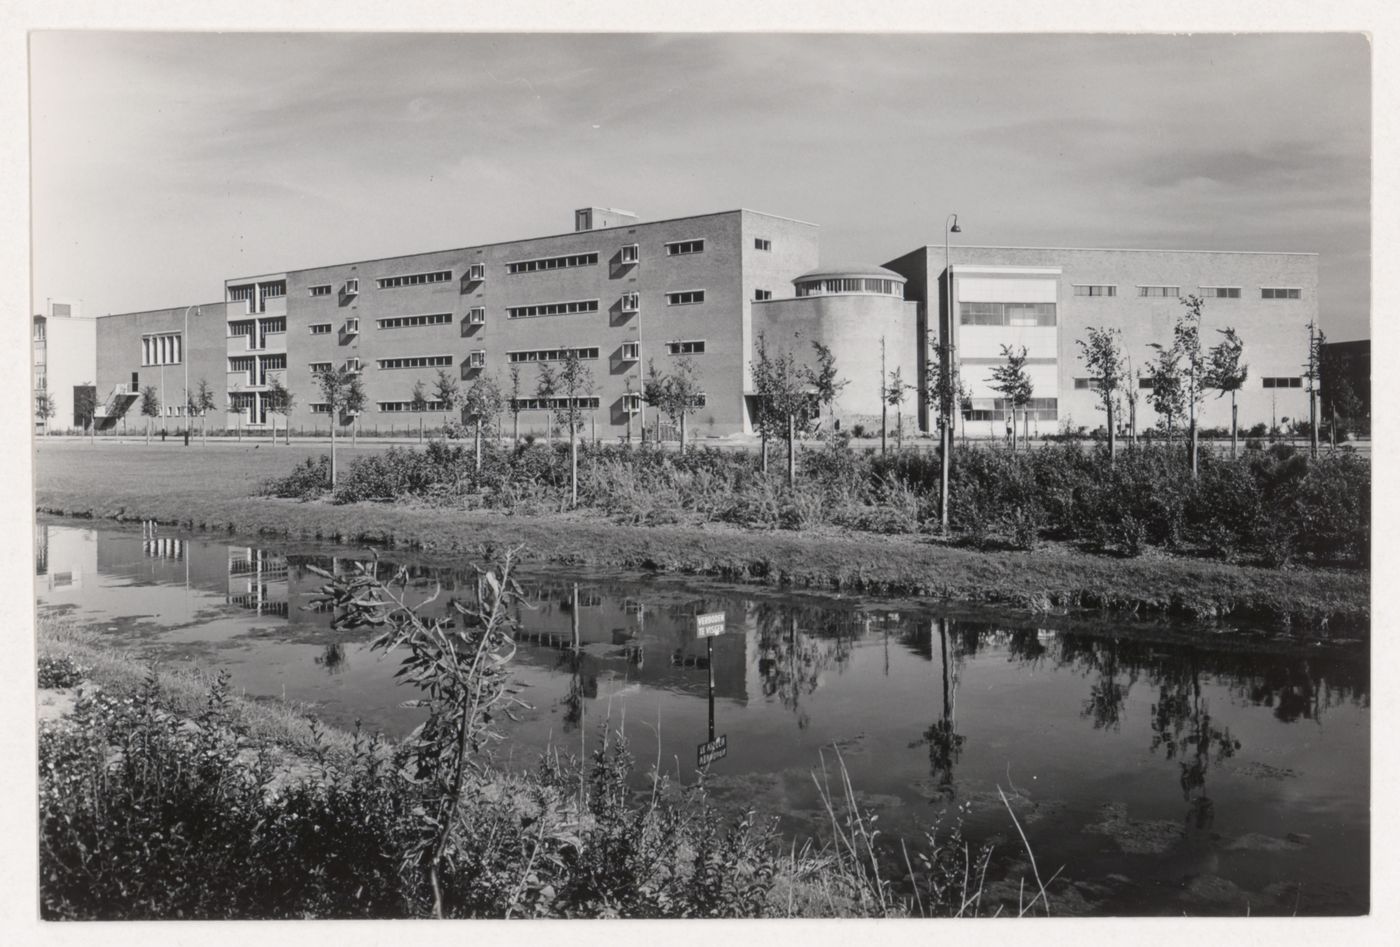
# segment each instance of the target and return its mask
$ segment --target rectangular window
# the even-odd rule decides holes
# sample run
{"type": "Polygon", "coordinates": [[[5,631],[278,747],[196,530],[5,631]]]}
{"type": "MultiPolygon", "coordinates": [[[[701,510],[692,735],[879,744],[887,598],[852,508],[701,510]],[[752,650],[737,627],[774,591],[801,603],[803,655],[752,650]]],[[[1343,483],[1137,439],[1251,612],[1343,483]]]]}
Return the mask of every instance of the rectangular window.
{"type": "Polygon", "coordinates": [[[639,260],[639,244],[632,244],[621,247],[621,262],[624,264],[636,264],[639,260]]]}
{"type": "Polygon", "coordinates": [[[469,353],[466,365],[470,368],[478,369],[486,367],[486,352],[483,350],[477,350],[469,353]]]}
{"type": "Polygon", "coordinates": [[[332,362],[314,362],[308,364],[308,368],[313,375],[325,372],[329,372],[332,368],[332,362]]]}
{"type": "Polygon", "coordinates": [[[766,301],[772,299],[772,291],[763,289],[755,289],[755,301],[766,301]]]}
{"type": "Polygon", "coordinates": [[[309,295],[313,297],[328,296],[332,295],[332,287],[329,283],[322,285],[316,285],[309,287],[309,295]]]}
{"type": "Polygon", "coordinates": [[[484,263],[471,263],[468,268],[467,278],[469,282],[478,283],[484,281],[485,273],[485,267],[484,263]]]}
{"type": "Polygon", "coordinates": [[[1145,389],[1150,390],[1154,387],[1150,378],[1142,377],[1144,378],[1139,378],[1139,383],[1138,385],[1139,389],[1145,389]]]}
{"type": "Polygon", "coordinates": [[[667,355],[702,354],[705,352],[705,341],[700,340],[696,341],[676,341],[666,343],[667,355]]]}
{"type": "Polygon", "coordinates": [[[382,318],[377,320],[378,328],[385,329],[442,325],[447,325],[453,323],[453,317],[451,313],[437,313],[432,314],[405,316],[382,318]]]}
{"type": "Polygon", "coordinates": [[[1261,298],[1267,300],[1297,300],[1301,298],[1301,290],[1297,288],[1279,288],[1265,287],[1261,289],[1261,298]]]}
{"type": "Polygon", "coordinates": [[[1073,288],[1075,296],[1094,297],[1116,297],[1116,285],[1096,284],[1075,284],[1073,288]]]}
{"type": "Polygon", "coordinates": [[[755,238],[754,243],[754,249],[761,251],[771,251],[771,242],[769,239],[761,238],[755,238]]]}
{"type": "Polygon", "coordinates": [[[691,290],[689,291],[675,292],[666,294],[667,305],[684,305],[705,303],[705,290],[691,290]]]}
{"type": "Polygon", "coordinates": [[[430,367],[445,367],[453,365],[453,355],[432,355],[430,356],[415,356],[381,359],[377,360],[378,368],[382,370],[430,367]]]}
{"type": "Polygon", "coordinates": [[[667,256],[675,256],[699,253],[704,251],[704,239],[691,239],[689,240],[669,242],[665,244],[665,248],[667,256]]]}
{"type": "Polygon", "coordinates": [[[589,300],[564,302],[511,307],[507,309],[508,318],[513,319],[580,313],[595,312],[599,311],[599,300],[589,300]]]}
{"type": "MultiPolygon", "coordinates": [[[[411,412],[416,410],[413,401],[382,401],[377,403],[378,410],[385,413],[404,412],[411,412]]],[[[445,409],[442,401],[428,400],[420,408],[424,411],[441,411],[445,409]]]]}
{"type": "Polygon", "coordinates": [[[249,301],[253,299],[254,287],[251,283],[245,285],[231,286],[228,290],[228,297],[230,302],[243,301],[249,301]]]}
{"type": "Polygon", "coordinates": [[[381,278],[377,280],[378,288],[385,289],[448,282],[452,280],[452,270],[425,273],[411,274],[381,278]]]}
{"type": "Polygon", "coordinates": [[[1263,387],[1267,389],[1274,388],[1302,388],[1303,378],[1294,376],[1296,377],[1265,377],[1262,379],[1263,387]]]}
{"type": "Polygon", "coordinates": [[[1201,289],[1203,298],[1239,299],[1241,295],[1241,287],[1205,286],[1199,288],[1201,289]]]}
{"type": "Polygon", "coordinates": [[[262,330],[264,334],[271,333],[284,333],[286,330],[286,322],[285,317],[278,317],[269,319],[261,320],[262,330]]]}
{"type": "Polygon", "coordinates": [[[1097,379],[1076,377],[1074,380],[1074,388],[1077,390],[1092,390],[1096,391],[1100,389],[1097,379]]]}
{"type": "Polygon", "coordinates": [[[264,298],[278,298],[286,296],[286,285],[285,281],[277,281],[261,284],[261,293],[264,298]]]}
{"type": "Polygon", "coordinates": [[[469,310],[467,317],[467,323],[470,325],[484,325],[486,321],[486,311],[484,307],[474,307],[469,310]]]}
{"type": "Polygon", "coordinates": [[[960,306],[960,320],[962,325],[1003,326],[1056,326],[1056,303],[1008,303],[962,302],[960,306]]]}
{"type": "Polygon", "coordinates": [[[639,413],[641,404],[641,397],[640,393],[633,392],[631,393],[625,393],[622,398],[622,403],[624,410],[630,413],[639,413]]]}
{"type": "MultiPolygon", "coordinates": [[[[1057,398],[1030,398],[1025,405],[1016,407],[1018,418],[1028,415],[1031,420],[1053,421],[1057,419],[1057,398]]],[[[999,420],[1004,420],[1007,413],[1012,407],[1009,399],[995,398],[992,402],[992,410],[999,420]]]]}
{"type": "Polygon", "coordinates": [[[508,274],[520,274],[559,269],[596,265],[598,261],[598,252],[588,252],[579,254],[510,262],[506,263],[508,274]]]}
{"type": "Polygon", "coordinates": [[[1141,285],[1137,287],[1138,289],[1138,296],[1153,298],[1179,297],[1179,286],[1145,286],[1141,285]]]}
{"type": "Polygon", "coordinates": [[[330,407],[328,403],[320,402],[311,402],[310,405],[311,412],[317,414],[330,414],[330,407]]]}
{"type": "Polygon", "coordinates": [[[638,361],[640,358],[640,342],[622,342],[620,358],[624,361],[638,361]]]}
{"type": "Polygon", "coordinates": [[[567,348],[543,350],[519,350],[507,352],[507,356],[509,363],[526,362],[543,362],[562,361],[571,353],[576,353],[578,357],[583,360],[599,359],[599,347],[580,347],[572,349],[567,348]]]}
{"type": "Polygon", "coordinates": [[[332,334],[332,324],[328,323],[316,323],[309,326],[309,330],[311,335],[332,334]]]}
{"type": "Polygon", "coordinates": [[[630,293],[624,293],[621,298],[621,312],[637,312],[639,309],[639,293],[634,292],[630,293]]]}

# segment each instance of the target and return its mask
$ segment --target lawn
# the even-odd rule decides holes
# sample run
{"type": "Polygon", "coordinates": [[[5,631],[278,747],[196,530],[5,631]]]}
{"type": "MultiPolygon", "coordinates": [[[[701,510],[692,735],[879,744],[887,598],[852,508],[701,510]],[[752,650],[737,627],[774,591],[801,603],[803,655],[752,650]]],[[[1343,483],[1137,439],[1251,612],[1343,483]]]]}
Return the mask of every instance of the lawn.
{"type": "MultiPolygon", "coordinates": [[[[1039,611],[1064,608],[1106,608],[1147,615],[1263,620],[1302,633],[1363,633],[1369,628],[1369,572],[1318,568],[1267,569],[1156,554],[1132,560],[1093,555],[1051,543],[1033,552],[988,552],[945,546],[920,536],[877,536],[828,528],[804,533],[753,531],[730,527],[634,527],[615,524],[598,514],[572,513],[533,517],[448,510],[425,505],[304,503],[253,496],[259,480],[284,474],[307,457],[318,456],[326,445],[217,444],[184,446],[177,441],[147,444],[40,442],[36,455],[36,506],[47,512],[102,518],[152,519],[184,526],[298,540],[322,539],[413,548],[441,557],[478,556],[509,545],[527,544],[527,559],[577,566],[640,568],[814,588],[930,597],[957,602],[996,604],[1039,611]]],[[[341,450],[341,462],[379,447],[341,450]]]]}

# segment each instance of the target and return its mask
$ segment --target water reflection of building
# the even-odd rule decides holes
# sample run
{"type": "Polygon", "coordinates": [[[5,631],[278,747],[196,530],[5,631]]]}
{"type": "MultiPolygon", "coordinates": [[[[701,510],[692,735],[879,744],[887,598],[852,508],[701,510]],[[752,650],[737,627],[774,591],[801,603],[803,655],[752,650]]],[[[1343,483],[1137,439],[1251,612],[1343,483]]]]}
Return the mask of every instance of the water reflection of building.
{"type": "Polygon", "coordinates": [[[285,556],[265,549],[229,546],[227,553],[227,601],[231,604],[260,614],[286,618],[289,614],[289,597],[288,563],[285,556]]]}
{"type": "Polygon", "coordinates": [[[35,528],[35,570],[37,587],[46,592],[58,594],[82,589],[85,577],[96,575],[99,569],[98,538],[95,530],[60,528],[51,528],[49,523],[39,522],[35,528]]]}

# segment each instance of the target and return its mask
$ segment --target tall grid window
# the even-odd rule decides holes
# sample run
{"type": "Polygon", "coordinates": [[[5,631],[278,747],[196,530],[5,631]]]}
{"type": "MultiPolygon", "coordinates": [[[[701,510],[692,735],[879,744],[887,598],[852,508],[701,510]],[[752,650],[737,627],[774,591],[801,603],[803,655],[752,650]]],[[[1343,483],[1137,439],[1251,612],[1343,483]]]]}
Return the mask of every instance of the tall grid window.
{"type": "Polygon", "coordinates": [[[170,334],[150,335],[142,337],[142,366],[154,366],[180,363],[182,359],[182,341],[179,332],[170,334]]]}

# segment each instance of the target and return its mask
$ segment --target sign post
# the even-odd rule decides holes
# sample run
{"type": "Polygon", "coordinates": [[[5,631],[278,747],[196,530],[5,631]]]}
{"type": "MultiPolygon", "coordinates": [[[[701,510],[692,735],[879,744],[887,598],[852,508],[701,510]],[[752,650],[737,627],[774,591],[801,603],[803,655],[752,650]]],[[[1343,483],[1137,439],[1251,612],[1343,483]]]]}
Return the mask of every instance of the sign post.
{"type": "Polygon", "coordinates": [[[715,760],[724,758],[727,754],[727,742],[725,734],[716,738],[714,712],[714,690],[715,686],[713,660],[713,638],[724,633],[726,629],[726,617],[724,612],[696,614],[696,636],[706,640],[707,652],[708,694],[708,740],[697,747],[697,768],[703,769],[715,760]]]}

